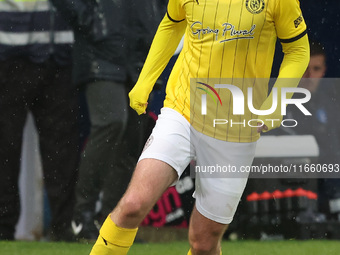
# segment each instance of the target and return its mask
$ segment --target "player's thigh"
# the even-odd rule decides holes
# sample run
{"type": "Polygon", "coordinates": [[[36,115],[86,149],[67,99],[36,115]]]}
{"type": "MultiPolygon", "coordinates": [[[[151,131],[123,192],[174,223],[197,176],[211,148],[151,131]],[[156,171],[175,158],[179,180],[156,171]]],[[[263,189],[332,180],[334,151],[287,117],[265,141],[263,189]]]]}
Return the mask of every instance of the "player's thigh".
{"type": "Polygon", "coordinates": [[[207,136],[201,135],[199,141],[199,146],[196,146],[197,159],[195,171],[196,177],[196,189],[194,195],[196,199],[196,206],[198,211],[204,216],[214,221],[224,224],[229,224],[232,220],[238,205],[240,199],[247,182],[248,173],[241,173],[242,167],[251,165],[254,158],[256,143],[233,143],[217,140],[207,136]]]}
{"type": "Polygon", "coordinates": [[[145,159],[138,162],[130,183],[126,192],[112,213],[111,218],[117,225],[126,228],[133,228],[137,227],[154,205],[162,194],[169,186],[173,182],[177,179],[177,174],[173,168],[166,163],[156,159],[145,159]]]}
{"type": "Polygon", "coordinates": [[[189,123],[178,113],[171,109],[162,109],[162,112],[158,119],[150,137],[146,144],[138,163],[126,193],[120,203],[126,207],[130,206],[138,209],[144,213],[149,211],[163,193],[170,185],[174,184],[185,169],[189,163],[192,157],[190,146],[190,132],[189,123]]]}
{"type": "Polygon", "coordinates": [[[164,162],[156,159],[144,159],[138,162],[130,183],[126,192],[125,196],[132,198],[134,200],[140,201],[146,206],[145,210],[151,210],[152,206],[156,203],[159,198],[170,185],[177,180],[177,173],[171,166],[164,162]]]}

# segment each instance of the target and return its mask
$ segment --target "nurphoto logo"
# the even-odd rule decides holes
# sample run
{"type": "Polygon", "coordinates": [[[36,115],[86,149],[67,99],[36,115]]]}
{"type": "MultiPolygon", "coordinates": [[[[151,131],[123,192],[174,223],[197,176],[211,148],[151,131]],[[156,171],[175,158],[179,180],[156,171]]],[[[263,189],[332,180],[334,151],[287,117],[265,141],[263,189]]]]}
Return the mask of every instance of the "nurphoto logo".
{"type": "MultiPolygon", "coordinates": [[[[295,105],[305,116],[309,116],[313,115],[305,108],[304,104],[310,101],[311,97],[310,91],[304,88],[294,87],[284,87],[279,90],[276,87],[272,88],[272,106],[268,109],[262,110],[254,108],[253,98],[254,98],[252,86],[247,88],[247,100],[245,100],[244,92],[237,86],[229,84],[215,84],[212,86],[202,82],[196,82],[199,84],[204,86],[204,88],[198,86],[197,88],[206,92],[207,93],[201,95],[201,115],[207,115],[208,109],[207,95],[209,95],[217,106],[218,103],[216,99],[218,99],[220,105],[223,106],[223,102],[219,94],[215,89],[224,89],[228,90],[232,98],[232,115],[245,115],[245,106],[253,114],[259,116],[264,116],[272,114],[276,111],[278,106],[280,106],[282,116],[286,116],[286,107],[289,105],[295,105]],[[303,96],[297,98],[290,98],[287,94],[298,93],[303,96]]],[[[223,119],[213,119],[213,126],[230,123],[232,125],[240,124],[245,126],[247,121],[248,126],[253,127],[257,127],[258,123],[263,123],[263,121],[258,119],[250,119],[239,122],[233,122],[233,120],[223,119]]],[[[281,121],[281,125],[285,127],[294,127],[299,123],[293,119],[280,120],[278,119],[265,119],[274,125],[274,122],[281,121]]]]}

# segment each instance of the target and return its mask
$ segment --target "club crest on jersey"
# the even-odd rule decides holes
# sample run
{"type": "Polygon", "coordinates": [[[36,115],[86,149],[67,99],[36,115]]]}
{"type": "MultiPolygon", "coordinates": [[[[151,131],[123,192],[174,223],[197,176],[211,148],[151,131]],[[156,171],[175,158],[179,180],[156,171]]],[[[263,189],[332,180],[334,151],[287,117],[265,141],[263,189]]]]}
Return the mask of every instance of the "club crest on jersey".
{"type": "Polygon", "coordinates": [[[258,14],[262,12],[264,10],[265,4],[264,0],[246,0],[246,7],[249,12],[253,14],[258,14]]]}

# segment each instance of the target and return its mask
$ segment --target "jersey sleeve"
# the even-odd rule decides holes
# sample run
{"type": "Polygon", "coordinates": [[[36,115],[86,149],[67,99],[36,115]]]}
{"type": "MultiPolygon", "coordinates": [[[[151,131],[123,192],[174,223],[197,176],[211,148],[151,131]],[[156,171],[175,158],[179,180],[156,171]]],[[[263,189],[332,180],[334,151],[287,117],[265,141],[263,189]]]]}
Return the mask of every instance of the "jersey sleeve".
{"type": "Polygon", "coordinates": [[[167,15],[170,20],[174,22],[180,22],[184,20],[185,18],[185,12],[182,5],[182,1],[180,0],[169,0],[169,2],[167,8],[167,15]]]}
{"type": "MultiPolygon", "coordinates": [[[[281,114],[281,90],[285,87],[297,87],[301,78],[303,75],[308,65],[310,57],[310,51],[308,39],[306,32],[306,25],[303,19],[298,0],[277,0],[278,2],[275,20],[276,31],[281,43],[284,57],[280,67],[278,78],[274,86],[278,92],[278,106],[272,114],[258,117],[268,128],[267,131],[279,127],[283,117],[281,114]],[[272,124],[270,120],[281,120],[272,124]]],[[[270,108],[272,104],[273,90],[262,105],[260,109],[265,110],[270,108]]],[[[286,95],[287,99],[292,97],[292,93],[286,95]]]]}
{"type": "Polygon", "coordinates": [[[300,8],[300,4],[298,0],[277,0],[275,12],[274,19],[277,35],[281,42],[282,43],[287,43],[298,40],[306,34],[306,24],[304,19],[300,8]]]}
{"type": "Polygon", "coordinates": [[[182,11],[176,9],[180,7],[179,2],[181,0],[170,0],[168,6],[168,12],[172,14],[166,14],[160,24],[154,38],[147,57],[140,74],[136,84],[129,94],[130,100],[130,106],[137,111],[138,115],[145,112],[147,101],[155,83],[165,68],[170,59],[173,55],[185,31],[186,23],[184,20],[180,20],[181,16],[178,16],[182,11]],[[172,17],[168,15],[174,15],[172,17]]]}

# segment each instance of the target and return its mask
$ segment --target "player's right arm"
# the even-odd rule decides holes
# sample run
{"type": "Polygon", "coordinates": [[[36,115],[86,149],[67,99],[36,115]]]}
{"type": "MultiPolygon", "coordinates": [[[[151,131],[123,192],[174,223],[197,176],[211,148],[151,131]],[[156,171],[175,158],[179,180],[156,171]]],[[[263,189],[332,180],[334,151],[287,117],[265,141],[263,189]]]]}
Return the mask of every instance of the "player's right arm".
{"type": "Polygon", "coordinates": [[[130,106],[139,114],[145,113],[149,96],[155,83],[165,68],[170,59],[173,55],[184,33],[186,25],[185,17],[185,13],[180,4],[181,0],[169,0],[167,12],[160,24],[154,38],[147,57],[137,82],[129,94],[130,102],[130,106]]]}

